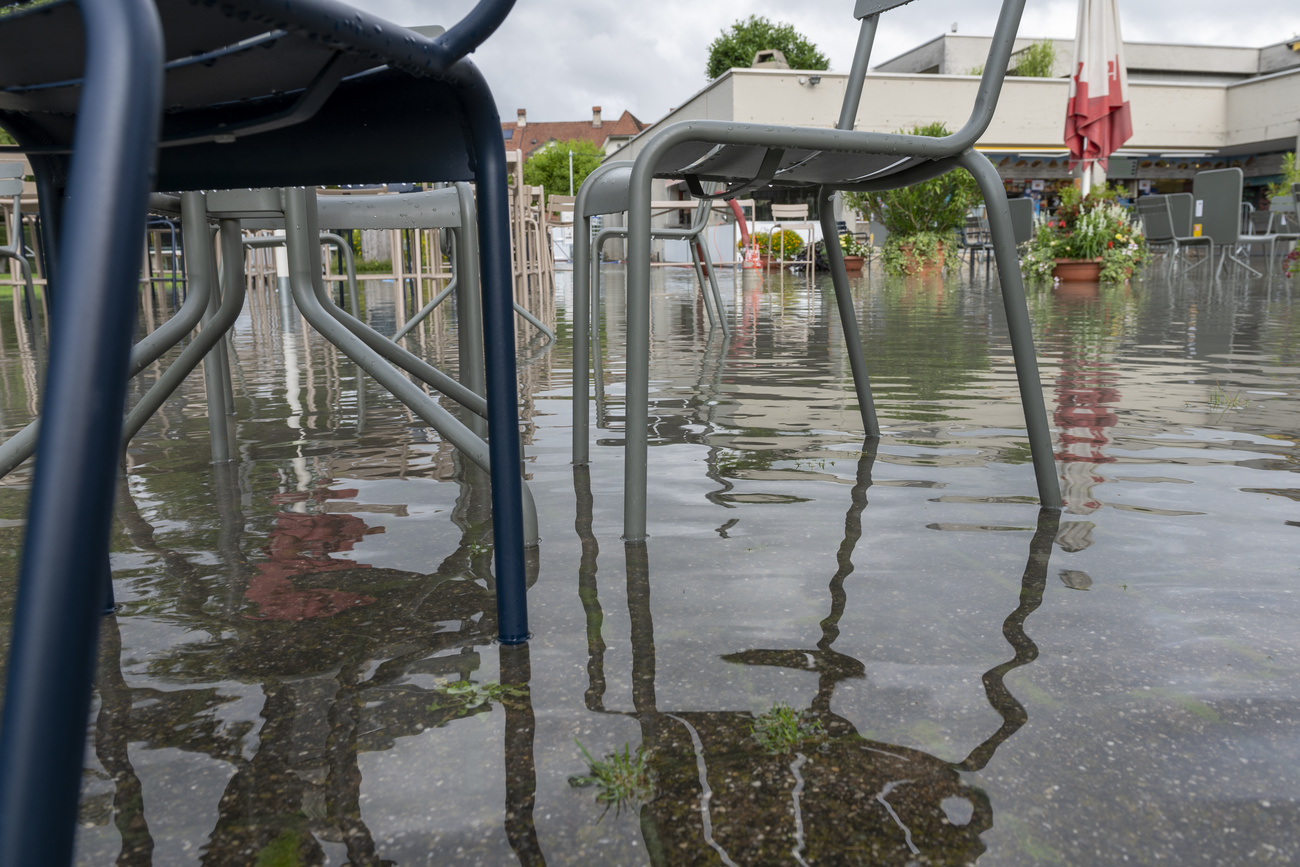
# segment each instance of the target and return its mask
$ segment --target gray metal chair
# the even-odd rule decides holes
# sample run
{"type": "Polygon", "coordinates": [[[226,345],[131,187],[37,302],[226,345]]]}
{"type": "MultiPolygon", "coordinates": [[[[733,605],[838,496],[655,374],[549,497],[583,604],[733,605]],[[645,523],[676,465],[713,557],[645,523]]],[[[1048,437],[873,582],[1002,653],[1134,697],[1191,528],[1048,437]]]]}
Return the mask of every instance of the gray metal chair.
{"type": "Polygon", "coordinates": [[[1200,226],[1200,236],[1208,236],[1223,249],[1216,271],[1216,278],[1221,275],[1225,263],[1230,259],[1256,276],[1263,276],[1239,255],[1248,245],[1257,244],[1267,245],[1267,263],[1270,271],[1278,237],[1273,234],[1258,235],[1241,233],[1242,194],[1244,175],[1240,168],[1234,167],[1200,172],[1194,177],[1192,195],[1194,200],[1193,229],[1200,226]]]}
{"type": "MultiPolygon", "coordinates": [[[[1025,0],[1004,0],[970,119],[958,132],[943,138],[853,131],[879,14],[908,0],[858,0],[853,14],[862,24],[837,128],[833,129],[697,120],[670,124],[648,141],[636,158],[625,187],[609,193],[624,195],[629,217],[624,540],[636,543],[646,539],[647,456],[651,182],[655,177],[683,179],[695,195],[704,198],[703,182],[724,183],[722,198],[734,198],[761,185],[819,187],[818,203],[840,318],[848,349],[862,421],[868,437],[880,435],[850,290],[835,225],[833,204],[836,190],[870,191],[905,186],[963,167],[974,176],[986,200],[1040,501],[1050,509],[1062,505],[1050,435],[1005,190],[995,167],[973,147],[992,119],[1025,0]]],[[[574,404],[575,462],[586,462],[577,451],[585,448],[589,421],[586,401],[575,385],[574,404]]],[[[589,302],[575,278],[575,321],[589,302]]],[[[575,353],[575,371],[584,370],[590,360],[575,353]]]]}
{"type": "Polygon", "coordinates": [[[1143,224],[1148,245],[1158,247],[1165,246],[1170,248],[1170,265],[1184,261],[1180,254],[1185,247],[1208,246],[1208,255],[1191,266],[1195,267],[1214,258],[1214,240],[1210,236],[1194,236],[1191,222],[1192,198],[1190,194],[1169,195],[1152,195],[1139,198],[1135,206],[1143,224]]]}

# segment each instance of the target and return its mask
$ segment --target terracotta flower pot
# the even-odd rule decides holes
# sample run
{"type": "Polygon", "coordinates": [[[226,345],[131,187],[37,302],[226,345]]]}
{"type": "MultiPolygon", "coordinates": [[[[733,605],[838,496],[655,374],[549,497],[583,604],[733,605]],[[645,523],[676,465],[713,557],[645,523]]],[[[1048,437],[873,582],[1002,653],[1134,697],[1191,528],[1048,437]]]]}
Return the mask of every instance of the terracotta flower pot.
{"type": "Polygon", "coordinates": [[[852,256],[844,255],[843,260],[847,274],[860,274],[863,269],[865,262],[865,257],[859,256],[852,256]]]}
{"type": "Polygon", "coordinates": [[[1083,282],[1094,282],[1098,281],[1103,261],[1100,257],[1095,259],[1055,259],[1055,265],[1052,272],[1053,278],[1064,282],[1076,281],[1083,282]]]}
{"type": "Polygon", "coordinates": [[[902,270],[909,276],[920,276],[924,277],[938,274],[942,274],[945,262],[945,248],[941,246],[937,249],[937,254],[934,260],[926,259],[921,259],[914,255],[912,245],[908,243],[899,243],[899,251],[906,260],[902,270]]]}

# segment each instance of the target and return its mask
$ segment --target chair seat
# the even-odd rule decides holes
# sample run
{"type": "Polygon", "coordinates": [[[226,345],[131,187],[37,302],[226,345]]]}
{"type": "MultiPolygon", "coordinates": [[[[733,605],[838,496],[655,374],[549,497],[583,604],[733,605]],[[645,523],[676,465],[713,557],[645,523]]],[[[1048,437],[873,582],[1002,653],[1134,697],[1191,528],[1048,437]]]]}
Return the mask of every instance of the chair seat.
{"type": "MultiPolygon", "coordinates": [[[[784,151],[772,177],[763,181],[780,186],[806,186],[828,184],[851,184],[882,177],[902,171],[927,160],[921,157],[901,157],[897,155],[856,152],[822,151],[793,148],[784,151]]],[[[757,179],[769,148],[743,145],[723,145],[713,146],[703,143],[690,143],[670,150],[657,164],[654,173],[656,177],[668,179],[683,179],[691,177],[704,181],[730,183],[757,179]],[[689,162],[683,162],[698,154],[697,158],[689,162]]]]}

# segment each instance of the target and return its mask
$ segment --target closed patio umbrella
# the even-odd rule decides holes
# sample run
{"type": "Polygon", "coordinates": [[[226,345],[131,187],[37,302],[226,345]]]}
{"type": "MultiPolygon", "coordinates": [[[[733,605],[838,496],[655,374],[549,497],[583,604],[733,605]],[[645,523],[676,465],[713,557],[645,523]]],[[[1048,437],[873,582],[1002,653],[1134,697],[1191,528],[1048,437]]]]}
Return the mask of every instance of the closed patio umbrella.
{"type": "Polygon", "coordinates": [[[1089,190],[1092,166],[1097,163],[1105,170],[1110,155],[1132,136],[1132,130],[1125,60],[1118,11],[1118,0],[1080,0],[1065,129],[1065,143],[1069,148],[1072,161],[1082,161],[1084,165],[1084,192],[1089,190]]]}

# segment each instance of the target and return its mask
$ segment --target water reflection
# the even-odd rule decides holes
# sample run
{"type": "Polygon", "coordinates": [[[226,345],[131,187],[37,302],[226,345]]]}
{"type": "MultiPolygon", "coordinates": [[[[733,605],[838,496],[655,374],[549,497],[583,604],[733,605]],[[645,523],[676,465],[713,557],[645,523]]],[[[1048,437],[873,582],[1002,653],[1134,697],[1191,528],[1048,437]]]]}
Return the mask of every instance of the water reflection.
{"type": "MultiPolygon", "coordinates": [[[[984,672],[982,680],[987,700],[1004,722],[960,761],[948,761],[919,750],[862,737],[852,721],[834,712],[832,702],[837,684],[866,676],[864,663],[833,648],[849,599],[844,582],[854,570],[853,553],[862,533],[862,517],[877,455],[874,442],[868,441],[859,459],[834,574],[828,588],[830,611],[821,622],[821,637],[813,648],[743,650],[723,656],[728,663],[746,666],[771,666],[817,673],[817,687],[805,714],[819,725],[818,733],[780,753],[769,752],[751,734],[756,716],[748,712],[668,710],[660,708],[656,693],[656,659],[648,547],[625,545],[627,594],[630,623],[633,710],[655,779],[656,797],[640,806],[640,826],[647,853],[654,864],[709,862],[716,857],[725,864],[836,863],[848,858],[874,864],[969,864],[985,851],[979,835],[993,826],[993,811],[986,793],[964,781],[961,773],[983,769],[1000,745],[1025,724],[1029,715],[1004,683],[1006,674],[1038,657],[1038,648],[1024,631],[1025,620],[1042,602],[1051,547],[1059,527],[1059,512],[1041,509],[1020,586],[1019,603],[1001,626],[1013,658],[984,672]]],[[[627,714],[605,708],[603,617],[596,580],[597,541],[593,533],[589,471],[584,466],[573,471],[578,508],[575,526],[583,546],[578,591],[586,618],[588,642],[586,708],[600,714],[627,714]]]]}
{"type": "MultiPolygon", "coordinates": [[[[621,274],[607,274],[603,324],[604,423],[590,469],[568,465],[568,334],[525,371],[527,458],[543,522],[542,576],[529,592],[538,635],[527,652],[494,646],[490,521],[482,477],[280,307],[274,284],[253,292],[233,340],[238,465],[211,466],[201,380],[186,385],[131,446],[113,546],[121,615],[105,623],[100,685],[88,747],[78,855],[83,864],[307,864],[714,863],[1116,863],[1147,860],[1236,862],[1262,844],[1296,853],[1296,595],[1300,314],[1292,285],[1151,278],[1078,298],[1044,286],[1030,292],[1044,378],[1061,438],[1061,470],[1080,481],[1060,529],[1032,520],[1019,411],[996,285],[862,279],[853,290],[887,434],[863,459],[847,363],[826,284],[740,278],[726,300],[735,326],[730,340],[709,339],[689,273],[663,268],[654,277],[652,512],[659,522],[648,548],[626,551],[618,541],[623,353],[621,274]],[[585,768],[575,737],[596,753],[645,742],[659,795],[643,807],[609,811],[567,780],[585,768]],[[767,753],[750,730],[777,701],[821,726],[784,753],[767,753]],[[1215,391],[1241,394],[1244,406],[1213,405],[1215,391]]],[[[39,363],[0,303],[4,431],[23,426],[38,401],[39,363]]],[[[0,483],[0,542],[19,548],[27,477],[23,468],[0,483]]],[[[411,335],[422,354],[456,368],[453,314],[411,335]]],[[[0,642],[12,593],[13,556],[0,558],[0,642]]],[[[396,288],[367,291],[367,311],[395,320],[396,288]]]]}
{"type": "Polygon", "coordinates": [[[121,837],[118,865],[151,865],[155,848],[140,781],[126,746],[200,753],[232,769],[199,860],[204,864],[324,864],[329,860],[325,847],[337,844],[354,865],[394,865],[381,857],[363,814],[360,754],[393,749],[398,741],[504,708],[505,833],[524,864],[543,863],[532,817],[535,779],[528,648],[497,647],[500,681],[483,681],[481,648],[493,646],[496,603],[485,568],[490,559],[484,478],[465,481],[454,518],[462,530],[461,544],[429,575],[380,568],[329,557],[382,528],[332,508],[357,494],[322,481],[310,491],[273,495],[276,504],[310,509],[277,513],[267,544],[254,558],[244,555],[244,524],[232,467],[216,468],[221,518],[219,548],[228,567],[227,609],[214,612],[192,556],[162,546],[125,485],[121,491],[121,521],[134,546],[157,556],[161,569],[182,588],[177,601],[189,628],[206,631],[209,637],[170,648],[150,660],[147,670],[159,687],[129,686],[117,617],[106,618],[101,649],[95,755],[111,788],[90,786],[82,806],[83,820],[92,825],[112,819],[121,837]],[[223,706],[237,700],[236,684],[254,685],[261,704],[255,719],[224,720],[223,706]]]}

